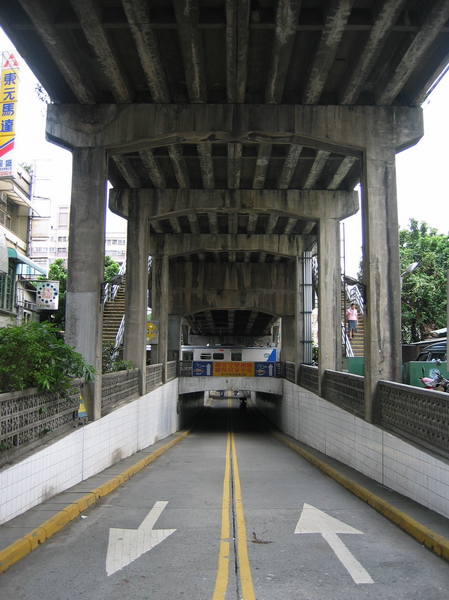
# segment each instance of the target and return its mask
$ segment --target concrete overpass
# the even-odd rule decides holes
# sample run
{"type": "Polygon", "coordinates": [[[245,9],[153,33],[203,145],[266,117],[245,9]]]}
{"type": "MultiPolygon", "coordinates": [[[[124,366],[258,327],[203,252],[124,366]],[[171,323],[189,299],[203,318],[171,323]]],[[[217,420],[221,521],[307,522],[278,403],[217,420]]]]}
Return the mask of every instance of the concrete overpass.
{"type": "MultiPolygon", "coordinates": [[[[47,117],[47,137],[73,152],[73,168],[67,308],[67,341],[100,371],[102,318],[100,298],[103,267],[106,181],[111,181],[110,208],[128,219],[127,293],[125,356],[141,369],[141,390],[145,389],[147,291],[150,287],[153,318],[159,321],[160,337],[153,359],[165,366],[175,349],[170,340],[179,340],[182,317],[195,332],[232,338],[240,331],[252,336],[265,334],[275,319],[283,318],[282,357],[298,366],[304,361],[307,343],[306,265],[311,254],[318,257],[320,379],[327,369],[341,369],[340,220],[358,211],[358,199],[353,190],[360,182],[363,230],[364,281],[368,310],[365,321],[365,417],[369,422],[379,380],[400,380],[400,280],[394,154],[416,143],[423,134],[421,103],[449,64],[449,0],[392,0],[274,1],[225,0],[221,1],[63,0],[50,5],[44,0],[11,0],[0,7],[0,23],[52,98],[47,117]],[[152,283],[148,286],[147,256],[153,255],[152,283]]],[[[91,390],[87,408],[92,421],[100,416],[101,376],[91,390]]]]}

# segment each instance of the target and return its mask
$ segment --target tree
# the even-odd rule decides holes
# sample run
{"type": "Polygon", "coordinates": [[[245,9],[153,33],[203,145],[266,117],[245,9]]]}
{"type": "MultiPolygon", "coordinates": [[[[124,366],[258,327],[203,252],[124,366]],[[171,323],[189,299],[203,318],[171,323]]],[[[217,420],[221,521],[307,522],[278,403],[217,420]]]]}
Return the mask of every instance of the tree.
{"type": "Polygon", "coordinates": [[[107,255],[105,256],[104,269],[104,281],[107,282],[113,277],[118,274],[120,267],[119,263],[116,262],[107,255]]]}
{"type": "Polygon", "coordinates": [[[419,266],[414,270],[403,277],[401,294],[402,310],[402,337],[404,343],[416,342],[427,338],[430,332],[447,326],[447,271],[449,267],[449,235],[441,234],[435,229],[430,227],[425,223],[410,219],[408,229],[400,229],[399,233],[401,274],[412,262],[418,262],[419,266]]]}

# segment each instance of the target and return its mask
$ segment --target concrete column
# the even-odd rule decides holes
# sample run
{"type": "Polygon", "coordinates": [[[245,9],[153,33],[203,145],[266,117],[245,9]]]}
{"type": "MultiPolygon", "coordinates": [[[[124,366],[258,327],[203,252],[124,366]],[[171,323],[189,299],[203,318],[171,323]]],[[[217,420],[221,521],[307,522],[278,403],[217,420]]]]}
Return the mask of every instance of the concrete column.
{"type": "Polygon", "coordinates": [[[364,249],[363,266],[366,304],[365,323],[365,420],[372,422],[378,380],[401,381],[401,319],[399,245],[395,166],[395,149],[386,147],[385,141],[374,135],[365,153],[362,186],[362,223],[364,239],[364,249]]]}
{"type": "Polygon", "coordinates": [[[181,327],[181,315],[171,314],[168,317],[168,360],[171,361],[175,360],[178,361],[180,360],[180,349],[181,327]]]}
{"type": "Polygon", "coordinates": [[[320,394],[325,369],[341,370],[342,351],[341,346],[341,278],[340,255],[340,219],[319,219],[318,249],[318,329],[319,351],[319,384],[320,394]]]}
{"type": "Polygon", "coordinates": [[[158,344],[152,346],[152,364],[156,363],[162,363],[163,375],[164,383],[166,379],[166,372],[168,348],[168,317],[169,295],[169,257],[165,255],[153,257],[152,279],[152,303],[153,319],[159,323],[158,330],[158,344]]]}
{"type": "Polygon", "coordinates": [[[73,167],[69,238],[67,294],[66,299],[66,342],[84,357],[87,362],[95,367],[97,374],[95,383],[86,385],[84,399],[90,421],[101,417],[102,343],[103,308],[101,302],[101,291],[104,273],[105,216],[106,206],[106,164],[104,149],[78,148],[73,151],[73,167]]]}
{"type": "Polygon", "coordinates": [[[146,207],[148,203],[140,201],[136,195],[130,203],[127,227],[127,253],[126,276],[126,295],[124,349],[124,359],[132,362],[140,369],[140,394],[144,395],[146,387],[146,340],[148,273],[148,223],[146,207]]]}

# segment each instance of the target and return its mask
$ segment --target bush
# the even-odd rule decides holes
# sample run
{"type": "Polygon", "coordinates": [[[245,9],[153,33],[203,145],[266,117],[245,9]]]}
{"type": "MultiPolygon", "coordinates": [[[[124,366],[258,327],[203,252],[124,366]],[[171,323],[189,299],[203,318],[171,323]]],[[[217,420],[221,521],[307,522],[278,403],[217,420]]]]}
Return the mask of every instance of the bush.
{"type": "Polygon", "coordinates": [[[86,363],[83,357],[57,336],[57,330],[54,325],[47,323],[26,323],[19,326],[12,326],[0,329],[0,393],[15,391],[36,387],[41,390],[53,391],[65,394],[70,389],[72,377],[81,378],[85,381],[94,381],[95,369],[86,363]]]}
{"type": "Polygon", "coordinates": [[[126,370],[131,370],[136,368],[134,364],[130,361],[125,361],[119,357],[115,348],[114,343],[110,342],[103,344],[102,351],[102,374],[121,371],[126,370]]]}

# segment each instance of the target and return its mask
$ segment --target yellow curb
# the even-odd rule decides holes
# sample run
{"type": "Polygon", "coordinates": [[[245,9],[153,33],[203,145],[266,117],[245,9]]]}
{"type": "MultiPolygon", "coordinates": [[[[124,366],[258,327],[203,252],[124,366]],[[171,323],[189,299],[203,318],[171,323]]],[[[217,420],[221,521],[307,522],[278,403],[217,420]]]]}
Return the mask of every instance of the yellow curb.
{"type": "Polygon", "coordinates": [[[449,561],[449,540],[438,534],[409,516],[367,489],[353,481],[312,454],[288,440],[282,434],[270,429],[270,433],[277,439],[289,447],[335,480],[349,491],[364,501],[377,511],[439,556],[449,561]]]}
{"type": "Polygon", "coordinates": [[[27,555],[33,550],[56,533],[82,513],[86,509],[91,506],[100,498],[111,492],[166,451],[189,435],[190,430],[186,430],[169,442],[117,476],[88,493],[68,506],[46,521],[39,527],[33,530],[6,548],[0,551],[0,573],[4,572],[10,567],[27,555]]]}
{"type": "Polygon", "coordinates": [[[24,537],[15,542],[5,549],[0,551],[0,573],[4,572],[12,565],[18,561],[31,552],[31,546],[29,538],[24,537]]]}

